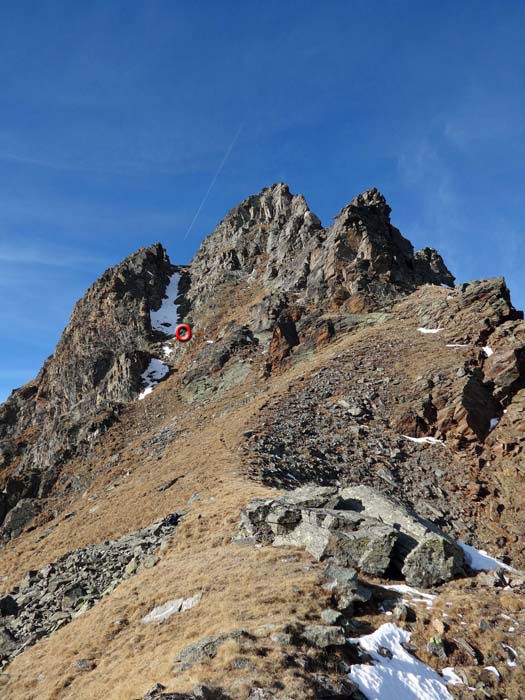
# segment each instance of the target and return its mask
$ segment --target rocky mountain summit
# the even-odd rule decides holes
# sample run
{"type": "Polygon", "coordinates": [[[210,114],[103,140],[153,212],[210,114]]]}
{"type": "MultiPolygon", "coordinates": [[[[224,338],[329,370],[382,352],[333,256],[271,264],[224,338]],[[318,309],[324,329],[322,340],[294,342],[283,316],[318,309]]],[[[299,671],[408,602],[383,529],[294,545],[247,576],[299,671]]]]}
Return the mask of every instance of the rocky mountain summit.
{"type": "Polygon", "coordinates": [[[520,700],[525,686],[525,632],[523,626],[525,499],[525,323],[502,277],[459,284],[433,248],[417,251],[392,223],[386,198],[374,188],[352,199],[326,229],[301,195],[278,183],[242,201],[204,241],[189,265],[174,265],[160,243],[140,250],[103,275],[77,304],[55,351],[32,382],[14,392],[0,408],[0,652],[0,695],[9,699],[72,700],[154,698],[229,698],[233,700],[366,699],[446,700],[465,697],[520,700]],[[174,337],[178,322],[191,325],[192,339],[181,343],[174,337]]]}

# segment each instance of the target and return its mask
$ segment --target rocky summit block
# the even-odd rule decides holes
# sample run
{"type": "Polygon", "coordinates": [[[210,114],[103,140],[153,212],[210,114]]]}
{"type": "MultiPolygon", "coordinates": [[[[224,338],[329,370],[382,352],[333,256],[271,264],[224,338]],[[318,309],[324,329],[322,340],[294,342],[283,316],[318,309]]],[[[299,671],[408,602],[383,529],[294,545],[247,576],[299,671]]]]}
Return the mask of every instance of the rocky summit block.
{"type": "Polygon", "coordinates": [[[378,576],[401,574],[410,585],[428,587],[442,583],[464,574],[464,557],[462,549],[447,535],[431,522],[422,518],[393,498],[388,497],[369,487],[362,486],[345,488],[306,486],[275,499],[253,501],[242,511],[238,541],[268,543],[278,546],[292,546],[303,547],[318,560],[332,562],[338,567],[354,567],[366,574],[378,576]]]}

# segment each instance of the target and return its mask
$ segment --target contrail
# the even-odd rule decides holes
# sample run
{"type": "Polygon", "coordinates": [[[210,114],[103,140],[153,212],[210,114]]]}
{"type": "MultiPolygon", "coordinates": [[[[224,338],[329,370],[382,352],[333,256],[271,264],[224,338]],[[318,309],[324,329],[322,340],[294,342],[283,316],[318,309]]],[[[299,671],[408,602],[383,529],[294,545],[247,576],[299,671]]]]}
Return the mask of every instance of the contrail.
{"type": "Polygon", "coordinates": [[[192,229],[214,186],[237,141],[244,127],[244,123],[240,125],[240,126],[225,154],[213,178],[212,179],[207,191],[199,206],[183,239],[186,240],[192,229]]]}

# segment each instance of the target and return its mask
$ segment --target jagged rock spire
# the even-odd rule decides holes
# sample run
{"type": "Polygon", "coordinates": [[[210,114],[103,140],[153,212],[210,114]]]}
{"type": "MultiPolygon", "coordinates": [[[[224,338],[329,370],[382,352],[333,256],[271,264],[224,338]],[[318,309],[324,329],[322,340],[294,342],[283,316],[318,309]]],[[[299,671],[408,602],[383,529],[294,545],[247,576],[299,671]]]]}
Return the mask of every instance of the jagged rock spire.
{"type": "Polygon", "coordinates": [[[357,196],[341,210],[332,227],[324,229],[316,215],[311,211],[302,195],[292,195],[287,184],[279,183],[263,189],[260,193],[247,198],[231,211],[201,246],[191,265],[192,285],[189,294],[195,310],[205,305],[216,286],[233,280],[259,284],[269,290],[284,293],[306,290],[312,303],[326,302],[337,305],[347,302],[355,308],[369,308],[401,293],[410,292],[423,283],[452,284],[454,279],[437,252],[430,249],[414,254],[413,246],[390,222],[390,209],[385,197],[374,187],[357,196]]]}

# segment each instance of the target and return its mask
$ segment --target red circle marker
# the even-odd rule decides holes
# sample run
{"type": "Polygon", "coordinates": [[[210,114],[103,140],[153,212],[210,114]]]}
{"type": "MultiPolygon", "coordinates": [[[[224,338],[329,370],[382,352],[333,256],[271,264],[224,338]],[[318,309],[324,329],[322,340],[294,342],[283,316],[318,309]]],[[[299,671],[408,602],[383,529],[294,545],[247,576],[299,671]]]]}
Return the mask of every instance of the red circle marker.
{"type": "Polygon", "coordinates": [[[192,331],[190,326],[186,324],[181,324],[176,327],[175,335],[176,339],[180,342],[186,342],[190,340],[192,336],[192,331]]]}

